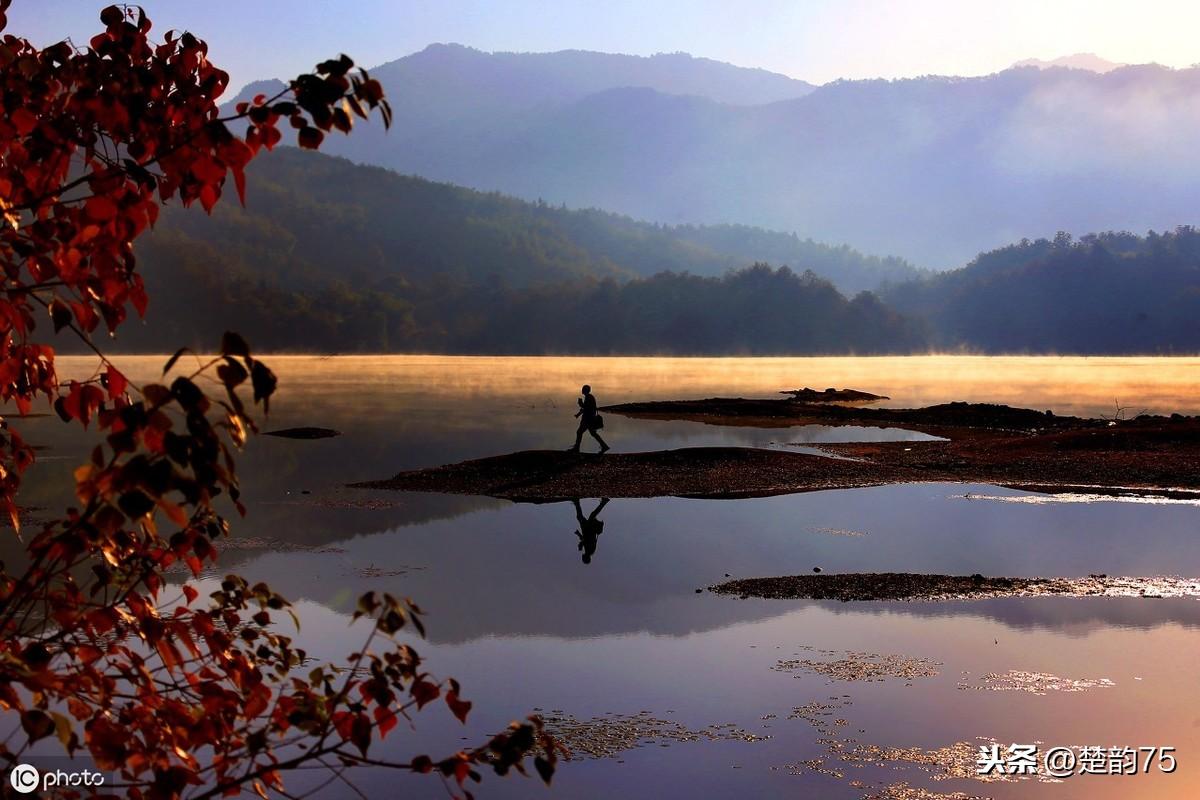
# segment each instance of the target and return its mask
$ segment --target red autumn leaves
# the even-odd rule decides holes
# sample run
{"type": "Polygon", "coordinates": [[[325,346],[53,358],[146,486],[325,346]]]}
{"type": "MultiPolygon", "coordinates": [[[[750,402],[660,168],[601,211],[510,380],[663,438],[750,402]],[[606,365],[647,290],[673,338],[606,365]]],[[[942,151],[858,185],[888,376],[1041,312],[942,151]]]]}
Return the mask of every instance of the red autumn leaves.
{"type": "MultiPolygon", "coordinates": [[[[136,798],[206,797],[282,788],[285,771],[314,763],[362,764],[373,742],[397,728],[398,718],[439,698],[462,721],[471,708],[453,680],[444,685],[424,671],[415,650],[393,638],[410,629],[422,634],[418,608],[406,601],[367,594],[359,605],[379,652],[364,646],[346,667],[299,671],[308,657],[275,627],[280,612],[292,613],[289,603],[268,587],[230,575],[203,601],[194,585],[169,583],[165,572],[180,563],[196,578],[215,565],[219,543],[230,533],[221,504],[243,510],[233,456],[256,426],[250,410],[267,407],[277,378],[238,335],[227,332],[216,356],[198,359],[193,371],[168,377],[184,351],[167,362],[162,383],[135,386],[105,358],[92,336],[102,326],[116,334],[131,309],[142,317],[149,307],[133,245],[153,225],[164,202],[215,208],[230,176],[244,203],[246,166],[256,154],[281,142],[284,117],[304,147],[318,147],[330,131],[350,132],[353,120],[377,111],[391,122],[381,86],[344,56],[321,63],[274,98],[259,97],[223,118],[217,104],[229,77],[208,60],[208,45],[189,33],[168,32],[152,42],[150,21],[137,6],[110,6],[100,13],[104,29],[82,49],[66,41],[43,48],[10,34],[0,39],[0,304],[0,398],[25,414],[46,399],[64,422],[99,431],[103,440],[74,472],[77,506],[26,536],[27,566],[11,576],[0,566],[0,708],[18,716],[25,743],[0,744],[0,762],[14,759],[24,745],[54,735],[69,753],[85,747],[100,768],[120,771],[125,793],[136,798]],[[61,382],[55,368],[55,349],[40,335],[52,333],[82,340],[100,361],[91,378],[61,382]],[[280,747],[298,733],[308,737],[300,751],[280,747]],[[214,375],[220,390],[209,396],[200,379],[214,375]]],[[[557,751],[535,718],[437,762],[422,755],[389,764],[397,769],[439,773],[463,785],[483,764],[503,775],[536,750],[535,768],[548,781],[557,751]]],[[[34,454],[14,429],[0,429],[0,505],[18,527],[20,478],[34,454]]],[[[0,0],[0,32],[4,29],[9,0],[0,0]]]]}

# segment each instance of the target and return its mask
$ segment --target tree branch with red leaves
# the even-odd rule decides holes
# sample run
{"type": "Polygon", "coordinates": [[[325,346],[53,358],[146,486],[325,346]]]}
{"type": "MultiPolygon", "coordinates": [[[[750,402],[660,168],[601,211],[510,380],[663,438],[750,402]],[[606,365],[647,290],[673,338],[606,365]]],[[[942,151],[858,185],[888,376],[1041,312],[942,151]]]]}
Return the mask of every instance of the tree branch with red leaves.
{"type": "MultiPolygon", "coordinates": [[[[488,768],[503,776],[531,759],[540,777],[549,783],[559,750],[534,716],[481,744],[436,760],[424,754],[395,761],[370,755],[373,744],[393,731],[399,720],[439,699],[464,723],[470,708],[456,681],[432,678],[414,648],[396,638],[410,631],[423,635],[419,609],[410,601],[372,592],[361,598],[354,618],[370,621],[367,643],[344,664],[313,667],[276,622],[291,605],[268,587],[230,574],[204,602],[191,582],[165,601],[166,571],[181,563],[197,580],[231,530],[221,508],[226,500],[243,515],[234,460],[276,390],[276,377],[237,333],[224,334],[218,353],[189,374],[177,374],[178,353],[164,366],[162,382],[133,386],[91,338],[101,325],[114,334],[132,311],[144,318],[149,303],[133,249],[135,240],[153,226],[163,203],[199,204],[208,212],[220,201],[229,177],[244,204],[246,164],[280,142],[283,119],[296,129],[300,146],[317,149],[329,131],[351,132],[353,121],[378,112],[387,126],[392,116],[379,84],[344,55],[321,63],[276,96],[238,104],[233,115],[221,116],[217,106],[229,76],[209,61],[207,44],[189,33],[167,32],[160,43],[150,40],[151,23],[139,6],[110,6],[100,13],[104,29],[82,49],[65,41],[42,49],[9,33],[0,38],[0,333],[0,400],[24,415],[44,400],[66,424],[98,428],[106,438],[74,473],[78,505],[27,538],[28,567],[11,576],[0,567],[0,708],[20,725],[0,748],[0,762],[14,763],[36,741],[55,736],[69,754],[86,751],[98,767],[118,773],[120,788],[133,798],[205,798],[251,791],[288,797],[283,777],[291,770],[320,765],[342,782],[353,767],[390,768],[441,776],[454,795],[488,768]],[[60,381],[44,330],[72,335],[87,343],[99,361],[92,379],[60,381]],[[211,397],[200,388],[200,378],[215,377],[221,393],[211,397]]],[[[12,427],[0,430],[0,505],[19,529],[18,490],[35,454],[12,427]]],[[[0,32],[4,32],[10,0],[0,0],[0,32]]]]}

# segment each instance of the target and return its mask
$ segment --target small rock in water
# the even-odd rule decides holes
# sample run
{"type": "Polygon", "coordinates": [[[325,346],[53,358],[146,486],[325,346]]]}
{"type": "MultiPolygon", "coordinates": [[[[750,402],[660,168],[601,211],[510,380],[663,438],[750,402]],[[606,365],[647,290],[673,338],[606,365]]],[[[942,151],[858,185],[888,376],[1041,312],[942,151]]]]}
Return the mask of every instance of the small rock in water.
{"type": "Polygon", "coordinates": [[[263,435],[294,439],[320,439],[336,437],[342,435],[340,431],[317,427],[306,426],[266,431],[263,435]]]}
{"type": "Polygon", "coordinates": [[[695,588],[695,593],[702,593],[703,589],[697,588],[696,590],[695,588]]]}
{"type": "Polygon", "coordinates": [[[821,573],[822,571],[821,567],[817,566],[813,566],[813,572],[816,573],[821,573]]]}

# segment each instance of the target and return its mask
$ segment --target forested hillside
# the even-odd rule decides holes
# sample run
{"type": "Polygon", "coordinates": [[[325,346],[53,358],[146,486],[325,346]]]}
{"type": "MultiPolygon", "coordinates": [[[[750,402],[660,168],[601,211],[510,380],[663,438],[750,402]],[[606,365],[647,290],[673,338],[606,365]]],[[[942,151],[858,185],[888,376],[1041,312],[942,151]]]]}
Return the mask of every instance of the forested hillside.
{"type": "Polygon", "coordinates": [[[1200,233],[1189,227],[1147,236],[1117,233],[1024,241],[982,254],[960,270],[926,275],[900,259],[867,257],[848,247],[831,247],[786,234],[741,226],[660,226],[596,210],[572,210],[427,181],[283,147],[256,162],[250,171],[247,209],[224,203],[210,217],[169,208],[139,248],[153,302],[148,325],[123,331],[119,347],[152,351],[175,339],[202,347],[213,328],[239,328],[262,348],[330,352],[347,351],[545,353],[762,353],[907,352],[935,348],[1004,352],[1135,353],[1200,352],[1200,233]],[[858,291],[883,286],[878,297],[858,291]]]}
{"type": "Polygon", "coordinates": [[[883,296],[895,310],[927,321],[933,345],[942,348],[964,347],[989,352],[1049,352],[1099,354],[1200,352],[1200,230],[1182,226],[1171,232],[1139,236],[1125,232],[1088,235],[1076,240],[1064,233],[1052,239],[1027,240],[980,255],[964,268],[891,288],[883,296]]]}
{"type": "Polygon", "coordinates": [[[920,334],[866,297],[850,304],[824,276],[834,276],[848,292],[919,274],[903,260],[867,257],[847,247],[830,247],[789,235],[742,227],[664,227],[594,210],[577,211],[434,183],[287,147],[257,160],[248,172],[247,209],[223,203],[211,217],[170,208],[138,249],[155,301],[147,327],[123,335],[121,347],[154,350],[166,336],[202,345],[202,334],[222,325],[237,327],[265,348],[330,351],[631,352],[899,350],[921,340],[920,334]],[[795,269],[775,272],[761,268],[725,279],[722,275],[767,259],[795,269]],[[795,303],[781,307],[773,291],[795,303]]]}

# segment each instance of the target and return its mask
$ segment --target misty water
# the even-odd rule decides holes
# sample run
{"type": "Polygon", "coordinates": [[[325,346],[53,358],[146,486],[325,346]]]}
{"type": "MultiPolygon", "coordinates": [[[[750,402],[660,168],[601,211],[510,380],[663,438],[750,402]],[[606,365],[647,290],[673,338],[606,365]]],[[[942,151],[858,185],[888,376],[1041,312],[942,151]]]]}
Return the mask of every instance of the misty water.
{"type": "MultiPolygon", "coordinates": [[[[468,726],[459,726],[440,704],[414,716],[420,744],[400,725],[377,754],[447,754],[539,708],[577,749],[546,792],[535,779],[487,777],[478,797],[769,796],[837,798],[970,796],[1063,798],[1184,797],[1200,792],[1200,603],[1196,599],[1020,598],[934,603],[744,600],[695,591],[731,577],[874,571],[1031,576],[1200,575],[1200,507],[1193,503],[1007,502],[1039,496],[990,486],[930,483],[741,500],[613,500],[597,515],[605,526],[585,564],[572,503],[518,504],[487,498],[347,489],[350,482],[388,477],[396,471],[521,450],[569,446],[578,385],[591,382],[601,402],[734,396],[775,396],[782,389],[848,387],[889,395],[894,408],[956,400],[999,402],[1077,414],[1200,412],[1196,360],[1141,358],[552,359],[407,357],[267,358],[281,380],[266,429],[305,425],[335,428],[344,435],[312,441],[255,437],[239,464],[250,512],[223,550],[219,569],[266,581],[297,604],[300,644],[320,659],[344,659],[366,635],[348,619],[356,597],[371,588],[413,597],[427,612],[428,640],[415,644],[435,675],[458,677],[474,707],[468,726]],[[1177,747],[1175,774],[1073,777],[1054,785],[1029,779],[984,783],[972,777],[979,743],[1177,747]]],[[[896,429],[813,427],[761,429],[625,419],[608,413],[604,435],[618,452],[715,444],[811,448],[827,442],[925,437],[896,429]]],[[[16,422],[40,454],[22,499],[35,519],[69,502],[71,467],[88,453],[54,418],[16,422]]],[[[446,796],[438,780],[369,769],[353,776],[368,796],[446,796]]],[[[118,359],[134,381],[156,380],[164,358],[118,359]]],[[[62,371],[90,374],[91,361],[62,358],[62,371]]],[[[320,796],[354,796],[336,782],[320,796]]],[[[9,541],[2,556],[16,562],[19,548],[9,541]]],[[[600,499],[581,498],[585,517],[600,499]]],[[[296,791],[316,777],[292,776],[296,791]]]]}

